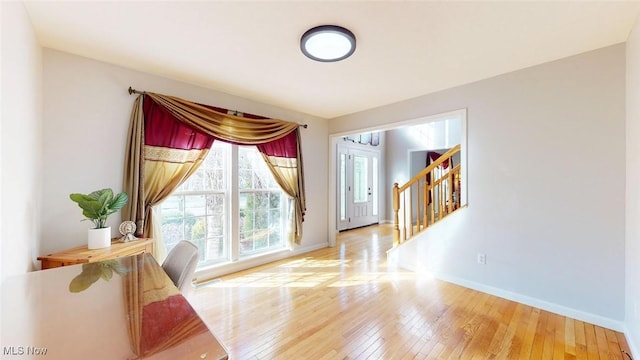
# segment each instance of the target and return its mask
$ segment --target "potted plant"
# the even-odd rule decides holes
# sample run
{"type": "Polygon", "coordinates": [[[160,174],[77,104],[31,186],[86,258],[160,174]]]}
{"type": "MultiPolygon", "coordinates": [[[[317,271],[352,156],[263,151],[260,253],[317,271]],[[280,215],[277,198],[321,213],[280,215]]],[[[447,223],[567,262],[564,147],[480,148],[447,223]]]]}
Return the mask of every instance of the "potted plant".
{"type": "Polygon", "coordinates": [[[88,231],[88,249],[95,249],[104,248],[111,246],[111,231],[110,227],[104,227],[108,216],[118,211],[125,206],[128,200],[128,195],[122,192],[114,196],[112,189],[102,189],[86,195],[77,193],[70,194],[70,199],[78,204],[87,220],[91,220],[96,226],[88,231]]]}

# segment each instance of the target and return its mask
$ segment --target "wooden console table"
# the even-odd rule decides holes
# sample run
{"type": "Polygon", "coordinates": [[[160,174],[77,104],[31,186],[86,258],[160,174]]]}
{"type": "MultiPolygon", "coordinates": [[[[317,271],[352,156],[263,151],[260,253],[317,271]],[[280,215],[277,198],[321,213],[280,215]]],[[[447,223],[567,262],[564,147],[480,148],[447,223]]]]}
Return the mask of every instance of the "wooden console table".
{"type": "Polygon", "coordinates": [[[59,252],[38,257],[37,259],[41,261],[42,269],[47,269],[71,265],[95,262],[146,253],[152,254],[153,250],[153,239],[140,239],[128,242],[122,242],[118,239],[113,239],[110,247],[106,248],[89,250],[87,245],[77,247],[59,252]]]}

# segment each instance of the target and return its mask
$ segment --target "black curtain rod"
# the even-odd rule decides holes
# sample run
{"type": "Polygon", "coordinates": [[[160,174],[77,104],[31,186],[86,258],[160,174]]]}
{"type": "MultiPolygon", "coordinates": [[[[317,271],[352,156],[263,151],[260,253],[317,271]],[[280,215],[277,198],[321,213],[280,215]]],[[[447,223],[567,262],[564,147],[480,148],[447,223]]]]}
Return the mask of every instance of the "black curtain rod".
{"type": "MultiPolygon", "coordinates": [[[[147,92],[142,91],[138,91],[134,89],[130,86],[128,89],[128,93],[131,95],[132,94],[144,94],[147,92]]],[[[305,129],[309,127],[308,126],[307,124],[299,124],[299,126],[305,128],[305,129]]],[[[233,111],[232,109],[232,112],[236,114],[240,112],[237,111],[233,111]]]]}

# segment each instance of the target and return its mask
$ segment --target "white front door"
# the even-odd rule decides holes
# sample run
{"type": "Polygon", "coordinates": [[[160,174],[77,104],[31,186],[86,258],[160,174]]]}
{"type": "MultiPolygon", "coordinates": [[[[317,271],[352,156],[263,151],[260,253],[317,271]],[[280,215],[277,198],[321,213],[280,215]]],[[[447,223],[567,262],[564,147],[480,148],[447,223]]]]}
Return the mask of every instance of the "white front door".
{"type": "Polygon", "coordinates": [[[378,205],[379,152],[355,149],[344,146],[338,146],[338,187],[338,212],[338,230],[344,230],[373,224],[379,222],[378,205]]]}

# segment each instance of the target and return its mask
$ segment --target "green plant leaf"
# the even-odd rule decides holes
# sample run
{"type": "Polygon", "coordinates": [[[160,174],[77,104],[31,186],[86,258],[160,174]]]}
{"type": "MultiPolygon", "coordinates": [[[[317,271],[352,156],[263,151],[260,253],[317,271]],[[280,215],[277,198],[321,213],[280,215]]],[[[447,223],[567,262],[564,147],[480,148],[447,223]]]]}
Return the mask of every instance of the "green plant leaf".
{"type": "Polygon", "coordinates": [[[121,264],[117,264],[117,265],[113,267],[113,270],[120,275],[124,275],[127,271],[127,268],[121,264]]]}
{"type": "Polygon", "coordinates": [[[113,193],[111,189],[103,189],[98,192],[98,201],[102,204],[108,204],[111,200],[113,197],[113,193]]]}
{"type": "Polygon", "coordinates": [[[113,260],[108,262],[108,266],[119,275],[123,275],[127,272],[127,268],[119,262],[115,260],[113,260]]]}
{"type": "Polygon", "coordinates": [[[120,262],[114,259],[93,263],[86,263],[82,265],[82,270],[80,274],[73,278],[69,285],[69,291],[75,293],[83,291],[87,289],[101,278],[107,281],[111,280],[114,272],[120,275],[126,274],[127,270],[120,262]]]}
{"type": "Polygon", "coordinates": [[[100,189],[102,190],[98,190],[94,191],[87,195],[88,196],[96,200],[99,200],[102,195],[110,189],[100,189]]]}
{"type": "Polygon", "coordinates": [[[116,212],[126,205],[129,196],[124,192],[120,193],[114,197],[112,189],[105,189],[94,191],[87,195],[75,193],[70,195],[71,200],[77,203],[79,207],[83,210],[83,215],[88,219],[92,220],[96,227],[97,228],[103,228],[108,217],[110,215],[116,212]]]}
{"type": "Polygon", "coordinates": [[[108,264],[103,264],[103,266],[101,266],[101,276],[105,281],[109,281],[112,277],[113,276],[113,272],[112,268],[107,265],[108,264]]]}
{"type": "Polygon", "coordinates": [[[71,200],[75,201],[78,205],[83,211],[83,215],[89,219],[94,219],[98,217],[102,204],[96,200],[86,195],[80,194],[71,194],[70,196],[71,200]]]}
{"type": "Polygon", "coordinates": [[[69,285],[69,291],[75,293],[80,292],[85,290],[98,280],[101,276],[101,267],[99,263],[88,263],[82,265],[82,272],[71,281],[69,285]]]}
{"type": "Polygon", "coordinates": [[[128,196],[126,193],[122,192],[122,193],[117,194],[113,199],[109,205],[110,209],[114,211],[114,212],[119,210],[125,206],[128,201],[128,196]]]}

